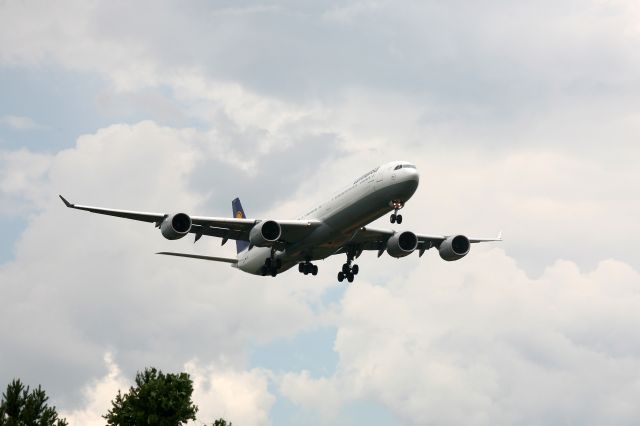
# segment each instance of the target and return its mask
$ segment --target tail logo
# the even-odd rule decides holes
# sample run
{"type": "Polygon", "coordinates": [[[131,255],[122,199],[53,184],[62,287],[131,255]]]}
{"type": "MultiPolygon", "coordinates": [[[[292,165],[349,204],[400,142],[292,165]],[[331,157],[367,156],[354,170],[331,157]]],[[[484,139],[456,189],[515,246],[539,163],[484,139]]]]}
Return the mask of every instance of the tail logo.
{"type": "Polygon", "coordinates": [[[241,211],[237,211],[235,215],[236,218],[241,219],[243,218],[243,213],[241,211]]]}

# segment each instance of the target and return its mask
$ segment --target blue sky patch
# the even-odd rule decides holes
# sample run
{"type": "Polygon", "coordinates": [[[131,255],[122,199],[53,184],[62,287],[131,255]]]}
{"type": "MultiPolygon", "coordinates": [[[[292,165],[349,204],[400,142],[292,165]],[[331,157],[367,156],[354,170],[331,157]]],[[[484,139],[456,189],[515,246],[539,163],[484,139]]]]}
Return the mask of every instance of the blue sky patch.
{"type": "Polygon", "coordinates": [[[307,370],[312,377],[320,377],[332,375],[336,370],[338,362],[338,355],[333,349],[337,331],[335,327],[326,327],[299,334],[291,338],[275,340],[266,345],[256,347],[250,357],[250,367],[270,369],[275,372],[286,372],[307,370]]]}

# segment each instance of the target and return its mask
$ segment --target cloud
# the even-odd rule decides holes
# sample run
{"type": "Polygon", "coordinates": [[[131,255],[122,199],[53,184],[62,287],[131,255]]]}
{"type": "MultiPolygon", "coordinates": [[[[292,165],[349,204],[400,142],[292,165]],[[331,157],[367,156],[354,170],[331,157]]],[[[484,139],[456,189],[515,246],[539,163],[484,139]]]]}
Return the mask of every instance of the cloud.
{"type": "MultiPolygon", "coordinates": [[[[203,365],[195,361],[189,361],[181,370],[190,374],[194,389],[192,396],[193,403],[198,407],[197,420],[188,424],[196,425],[207,424],[221,417],[234,423],[250,426],[270,425],[268,413],[275,399],[268,391],[268,372],[255,369],[247,371],[241,371],[217,365],[203,365]]],[[[60,410],[60,415],[72,425],[95,426],[104,424],[103,416],[112,408],[111,404],[118,392],[127,393],[134,384],[132,379],[127,379],[114,361],[112,354],[108,353],[103,358],[108,371],[106,375],[86,385],[83,390],[83,402],[79,408],[69,411],[60,410]]],[[[163,371],[168,374],[174,371],[163,371]]]]}
{"type": "Polygon", "coordinates": [[[312,380],[305,372],[286,374],[280,385],[281,392],[298,405],[321,412],[334,411],[336,402],[346,403],[355,399],[371,399],[381,402],[409,424],[528,424],[555,423],[562,419],[581,424],[633,424],[638,415],[640,348],[633,336],[640,322],[640,274],[626,264],[611,260],[601,262],[594,271],[582,272],[572,262],[558,261],[536,279],[528,277],[501,249],[478,252],[455,265],[429,259],[381,286],[371,284],[363,278],[346,293],[337,322],[338,331],[335,346],[340,358],[337,374],[312,380]],[[338,401],[327,395],[341,395],[338,401]]]}
{"type": "Polygon", "coordinates": [[[15,151],[0,151],[0,199],[2,203],[0,207],[0,215],[13,216],[24,215],[37,207],[42,207],[43,191],[46,185],[47,175],[51,161],[51,155],[35,153],[23,149],[15,151]]]}
{"type": "MultiPolygon", "coordinates": [[[[76,147],[51,156],[9,155],[5,189],[18,188],[10,182],[21,182],[20,193],[31,194],[38,210],[17,243],[15,259],[0,266],[1,339],[5,342],[0,377],[7,378],[18,376],[29,382],[38,382],[53,393],[61,395],[61,403],[70,409],[82,385],[89,379],[103,375],[102,353],[109,351],[127,376],[148,365],[173,369],[197,355],[206,363],[222,356],[230,359],[235,367],[245,364],[249,342],[264,342],[296,332],[312,325],[316,317],[312,307],[329,282],[300,281],[298,274],[289,274],[276,285],[265,286],[264,279],[245,275],[223,265],[201,262],[174,262],[153,254],[168,244],[154,228],[138,223],[84,214],[64,208],[57,196],[60,192],[76,202],[111,205],[152,211],[179,210],[208,213],[203,207],[204,197],[190,189],[190,177],[200,162],[211,159],[210,165],[225,161],[208,155],[205,146],[216,142],[191,129],[172,129],[144,121],[134,126],[115,125],[79,138],[76,147]],[[22,318],[21,332],[16,334],[11,318],[22,318]],[[35,170],[26,174],[37,178],[20,178],[23,170],[35,170]]],[[[229,256],[230,245],[221,248],[218,240],[202,240],[195,247],[191,238],[171,245],[171,250],[213,253],[229,256]]],[[[212,176],[214,186],[226,181],[227,175],[212,176]]]]}
{"type": "Polygon", "coordinates": [[[125,112],[132,106],[160,123],[183,126],[191,120],[230,141],[220,155],[231,156],[248,171],[255,165],[244,157],[273,145],[291,144],[308,134],[303,129],[312,127],[314,135],[327,135],[349,147],[388,150],[390,146],[405,145],[507,152],[518,147],[540,146],[613,162],[619,157],[616,150],[601,151],[603,141],[636,153],[637,145],[631,136],[638,131],[638,114],[634,100],[640,88],[635,77],[640,69],[635,52],[640,41],[638,8],[634,1],[586,2],[577,10],[571,2],[504,5],[496,0],[480,7],[436,2],[396,4],[392,2],[356,2],[320,5],[286,1],[264,8],[247,5],[230,8],[205,3],[188,5],[168,1],[156,8],[140,3],[128,5],[70,1],[65,7],[43,3],[6,2],[3,6],[0,63],[15,66],[54,66],[99,76],[111,84],[99,101],[125,112]]]}
{"type": "Polygon", "coordinates": [[[323,422],[329,424],[335,422],[339,415],[341,406],[347,403],[354,396],[349,394],[343,393],[344,389],[338,384],[336,378],[312,378],[307,370],[299,372],[291,372],[283,374],[280,380],[280,392],[295,404],[307,408],[311,407],[316,411],[313,413],[319,415],[323,422]]]}
{"type": "Polygon", "coordinates": [[[54,63],[70,69],[102,74],[120,90],[129,91],[166,84],[177,75],[199,72],[214,80],[242,82],[253,91],[289,99],[335,99],[345,90],[362,87],[395,92],[441,105],[478,106],[496,119],[515,112],[527,116],[549,105],[558,93],[619,95],[623,87],[638,89],[634,79],[640,65],[632,53],[640,38],[637,23],[640,12],[633,1],[600,2],[596,0],[583,3],[578,11],[570,1],[504,5],[501,1],[486,2],[482,6],[432,2],[406,2],[399,8],[395,2],[306,3],[283,1],[268,7],[241,6],[233,8],[208,3],[186,4],[169,1],[153,8],[145,2],[127,5],[73,0],[60,7],[39,3],[5,2],[0,63],[23,65],[54,63]]]}
{"type": "Polygon", "coordinates": [[[35,122],[32,118],[24,116],[10,115],[5,115],[0,118],[0,122],[5,125],[13,129],[21,131],[24,130],[29,130],[38,129],[42,127],[42,126],[35,122]]]}
{"type": "Polygon", "coordinates": [[[193,360],[184,367],[190,373],[194,381],[194,402],[199,406],[198,417],[199,421],[211,422],[215,419],[222,417],[235,424],[255,426],[271,424],[269,418],[270,410],[275,401],[275,396],[270,393],[269,388],[270,372],[259,369],[253,369],[246,371],[235,370],[214,365],[203,366],[193,360]]]}
{"type": "Polygon", "coordinates": [[[104,419],[101,417],[106,414],[112,407],[111,402],[116,396],[119,390],[126,393],[131,385],[114,362],[112,354],[108,353],[104,357],[105,366],[107,366],[108,372],[105,376],[84,387],[83,392],[83,407],[70,411],[60,411],[60,416],[64,418],[72,425],[78,425],[93,426],[104,425],[104,419]]]}

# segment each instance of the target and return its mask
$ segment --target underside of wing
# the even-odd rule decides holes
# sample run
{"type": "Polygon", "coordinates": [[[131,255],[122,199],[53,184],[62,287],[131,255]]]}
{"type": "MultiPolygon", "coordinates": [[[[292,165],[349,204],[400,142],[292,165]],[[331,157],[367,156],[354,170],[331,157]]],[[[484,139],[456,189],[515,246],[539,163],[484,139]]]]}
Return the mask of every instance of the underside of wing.
{"type": "Polygon", "coordinates": [[[273,247],[279,250],[284,250],[288,246],[302,240],[322,223],[318,221],[296,220],[266,220],[214,218],[195,217],[190,232],[195,234],[195,241],[204,235],[222,238],[223,245],[227,240],[247,241],[250,247],[254,245],[261,247],[273,247]]]}
{"type": "Polygon", "coordinates": [[[190,233],[195,234],[195,242],[203,236],[211,236],[223,239],[223,243],[230,239],[249,241],[256,240],[259,245],[262,241],[266,244],[282,248],[289,244],[297,242],[303,239],[322,223],[314,220],[262,220],[243,218],[209,217],[203,216],[191,216],[184,213],[178,213],[172,214],[123,210],[74,204],[59,195],[66,207],[111,216],[146,222],[155,223],[156,227],[160,228],[163,236],[168,239],[179,239],[190,233]],[[261,234],[262,230],[270,227],[271,233],[265,236],[261,234]]]}
{"type": "Polygon", "coordinates": [[[490,242],[497,242],[502,241],[502,232],[501,230],[495,238],[469,238],[470,243],[490,242]]]}
{"type": "Polygon", "coordinates": [[[363,250],[378,250],[386,245],[387,240],[394,235],[395,231],[384,229],[379,229],[368,227],[362,227],[356,231],[346,245],[349,246],[356,246],[363,250]]]}
{"type": "Polygon", "coordinates": [[[362,227],[356,231],[350,240],[340,251],[345,252],[349,250],[359,253],[366,250],[373,251],[378,251],[378,258],[387,250],[393,257],[402,257],[407,255],[416,250],[418,251],[420,256],[428,249],[440,243],[446,237],[436,236],[419,236],[411,232],[406,231],[402,232],[388,229],[379,229],[368,227],[362,227]]]}
{"type": "Polygon", "coordinates": [[[396,231],[388,229],[379,229],[368,227],[362,227],[355,231],[353,235],[336,253],[356,253],[357,257],[363,250],[373,250],[378,252],[378,256],[382,255],[386,249],[393,257],[403,257],[416,250],[421,257],[427,249],[436,247],[439,251],[442,246],[441,255],[446,257],[451,245],[455,254],[448,257],[455,257],[462,253],[467,254],[468,248],[463,247],[473,243],[502,241],[501,233],[495,238],[470,238],[460,235],[440,235],[418,234],[408,231],[396,231]]]}
{"type": "Polygon", "coordinates": [[[173,256],[180,257],[192,258],[196,259],[212,261],[228,263],[233,264],[237,264],[237,259],[220,257],[208,256],[191,254],[171,252],[159,252],[155,254],[157,254],[173,256]]]}

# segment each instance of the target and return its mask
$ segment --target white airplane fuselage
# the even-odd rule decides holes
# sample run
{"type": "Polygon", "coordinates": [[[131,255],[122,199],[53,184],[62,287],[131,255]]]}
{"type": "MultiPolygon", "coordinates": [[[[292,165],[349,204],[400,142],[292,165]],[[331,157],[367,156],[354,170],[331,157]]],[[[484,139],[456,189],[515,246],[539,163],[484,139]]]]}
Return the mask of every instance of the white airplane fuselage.
{"type": "MultiPolygon", "coordinates": [[[[325,259],[333,254],[347,243],[358,229],[394,210],[393,202],[404,204],[415,192],[419,183],[419,175],[416,168],[411,163],[396,161],[377,167],[354,181],[351,185],[299,218],[320,221],[320,225],[307,237],[283,251],[275,250],[273,257],[281,264],[280,273],[294,266],[300,262],[325,259]]],[[[262,276],[265,261],[272,256],[272,247],[253,247],[239,253],[236,267],[245,272],[262,276]]]]}

